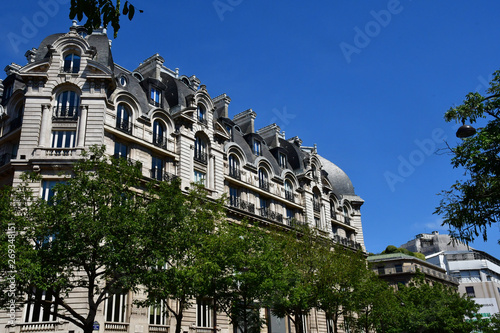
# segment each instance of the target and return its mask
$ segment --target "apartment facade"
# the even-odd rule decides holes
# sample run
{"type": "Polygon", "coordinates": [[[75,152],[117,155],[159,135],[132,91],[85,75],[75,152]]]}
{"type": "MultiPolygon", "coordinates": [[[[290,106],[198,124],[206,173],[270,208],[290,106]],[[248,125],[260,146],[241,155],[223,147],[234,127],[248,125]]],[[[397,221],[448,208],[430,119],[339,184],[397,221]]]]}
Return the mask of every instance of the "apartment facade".
{"type": "Polygon", "coordinates": [[[389,254],[373,255],[367,258],[368,264],[372,271],[377,274],[382,279],[386,281],[390,285],[397,287],[399,284],[406,285],[414,279],[419,274],[423,274],[426,282],[432,284],[437,283],[456,288],[458,285],[458,279],[454,277],[447,275],[445,269],[427,261],[402,253],[393,253],[389,254]]]}
{"type": "MultiPolygon", "coordinates": [[[[306,148],[298,136],[287,138],[275,123],[260,129],[254,129],[255,112],[250,109],[229,117],[230,99],[225,93],[212,98],[207,89],[195,75],[187,76],[166,67],[163,59],[158,53],[146,59],[136,69],[128,70],[114,63],[110,45],[105,30],[97,30],[88,35],[82,27],[73,25],[68,32],[48,36],[36,48],[26,51],[27,65],[10,64],[5,68],[6,78],[0,81],[0,185],[18,185],[22,172],[33,171],[40,174],[41,182],[32,186],[43,197],[49,195],[51,189],[60,179],[60,171],[70,168],[84,150],[93,145],[105,145],[107,154],[141,162],[143,178],[169,181],[173,177],[180,177],[182,188],[188,188],[192,182],[202,183],[213,199],[227,194],[228,217],[276,225],[286,230],[294,227],[292,221],[309,224],[325,237],[350,248],[365,250],[360,211],[363,201],[355,192],[349,177],[336,165],[320,155],[316,146],[306,148]]],[[[155,309],[137,308],[131,301],[138,295],[130,294],[112,296],[98,312],[95,325],[95,332],[167,332],[175,326],[174,318],[166,317],[155,309]]],[[[16,314],[16,326],[7,326],[7,314],[0,311],[0,332],[81,332],[74,324],[48,316],[41,307],[27,306],[16,314]]],[[[212,313],[209,305],[202,302],[194,305],[187,313],[182,324],[183,332],[196,333],[216,332],[228,333],[234,330],[225,316],[212,313]],[[214,315],[218,326],[213,328],[214,315]]],[[[293,327],[286,318],[275,318],[263,309],[261,315],[268,318],[266,330],[275,333],[294,332],[293,327]]],[[[328,332],[326,315],[313,310],[305,321],[307,332],[328,332]]],[[[42,293],[36,297],[51,297],[42,293]]]]}

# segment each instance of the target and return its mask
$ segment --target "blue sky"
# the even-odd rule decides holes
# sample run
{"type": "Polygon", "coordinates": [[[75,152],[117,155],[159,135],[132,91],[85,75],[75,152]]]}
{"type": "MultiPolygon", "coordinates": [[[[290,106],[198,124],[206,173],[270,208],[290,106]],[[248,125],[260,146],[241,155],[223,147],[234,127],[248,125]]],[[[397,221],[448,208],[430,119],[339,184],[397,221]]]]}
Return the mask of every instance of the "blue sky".
{"type": "MultiPolygon", "coordinates": [[[[500,1],[351,1],[345,0],[308,2],[304,1],[221,0],[143,1],[131,1],[145,11],[130,22],[124,19],[117,39],[112,40],[112,49],[115,62],[131,70],[155,52],[163,56],[166,66],[188,76],[195,74],[207,88],[212,97],[225,93],[231,97],[230,117],[251,107],[257,114],[256,129],[275,121],[286,133],[286,137],[299,136],[307,147],[317,144],[319,154],[333,161],[349,175],[359,196],[366,200],[361,210],[365,242],[368,251],[378,253],[390,244],[399,246],[420,233],[436,230],[446,233],[439,216],[432,214],[439,201],[437,193],[448,188],[463,172],[451,168],[449,155],[434,153],[439,149],[456,143],[454,124],[444,123],[443,114],[451,105],[459,105],[468,91],[484,91],[492,72],[500,68],[500,1]]],[[[69,0],[42,0],[4,3],[0,18],[0,64],[26,64],[25,51],[38,45],[47,34],[66,32],[71,24],[68,15],[69,0]]],[[[489,232],[489,242],[476,241],[473,246],[500,258],[499,229],[495,225],[489,232]]]]}

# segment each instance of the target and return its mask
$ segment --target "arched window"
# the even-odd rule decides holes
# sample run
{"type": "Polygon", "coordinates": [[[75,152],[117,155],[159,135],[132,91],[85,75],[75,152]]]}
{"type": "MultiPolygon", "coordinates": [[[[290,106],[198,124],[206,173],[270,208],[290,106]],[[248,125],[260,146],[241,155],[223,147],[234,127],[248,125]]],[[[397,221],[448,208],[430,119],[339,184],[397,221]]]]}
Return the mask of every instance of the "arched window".
{"type": "Polygon", "coordinates": [[[286,199],[293,202],[294,200],[294,191],[293,186],[290,180],[286,179],[284,184],[285,196],[286,199]]]}
{"type": "Polygon", "coordinates": [[[122,103],[120,104],[119,104],[117,109],[116,124],[116,128],[124,132],[129,134],[132,132],[131,119],[131,112],[129,108],[129,107],[122,103]]]}
{"type": "Polygon", "coordinates": [[[344,206],[343,208],[344,222],[345,224],[350,225],[351,223],[349,214],[349,210],[347,206],[344,206]]]}
{"type": "Polygon", "coordinates": [[[78,112],[80,104],[80,100],[79,96],[76,92],[72,91],[62,91],[57,97],[57,102],[56,111],[53,118],[62,119],[76,119],[78,116],[78,112]]]}
{"type": "Polygon", "coordinates": [[[63,71],[67,73],[78,73],[80,69],[80,56],[76,54],[72,53],[70,53],[64,57],[64,62],[63,71]]]}
{"type": "Polygon", "coordinates": [[[320,201],[320,194],[318,190],[316,188],[313,192],[313,208],[315,212],[320,212],[320,206],[321,208],[320,201]]]}
{"type": "Polygon", "coordinates": [[[330,216],[332,219],[336,219],[336,209],[335,202],[332,200],[330,200],[330,216]]]}
{"type": "Polygon", "coordinates": [[[317,170],[315,165],[313,164],[311,168],[311,173],[313,178],[316,180],[318,179],[318,175],[317,170]]]}
{"type": "Polygon", "coordinates": [[[164,124],[160,121],[158,120],[154,120],[153,125],[153,144],[156,144],[155,145],[163,148],[166,149],[167,145],[166,139],[165,136],[166,132],[164,124]]]}
{"type": "Polygon", "coordinates": [[[268,174],[267,171],[263,168],[259,168],[258,173],[259,183],[259,187],[264,190],[266,191],[270,191],[269,190],[268,174]]]}
{"type": "Polygon", "coordinates": [[[208,163],[207,162],[207,145],[204,139],[198,136],[197,135],[195,139],[194,154],[194,160],[204,164],[208,163]]]}
{"type": "Polygon", "coordinates": [[[206,124],[207,122],[206,115],[206,111],[205,107],[201,104],[198,104],[197,107],[197,117],[198,121],[203,123],[206,124]]]}
{"type": "Polygon", "coordinates": [[[233,154],[229,155],[229,175],[234,178],[239,179],[241,178],[240,173],[240,163],[238,157],[233,154]]]}

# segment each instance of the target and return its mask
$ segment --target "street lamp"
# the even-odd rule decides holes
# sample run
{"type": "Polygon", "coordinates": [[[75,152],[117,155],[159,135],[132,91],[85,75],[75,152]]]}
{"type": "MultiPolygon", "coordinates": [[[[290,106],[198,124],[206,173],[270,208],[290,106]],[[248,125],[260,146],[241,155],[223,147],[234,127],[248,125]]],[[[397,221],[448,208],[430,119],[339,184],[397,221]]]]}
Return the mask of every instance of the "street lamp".
{"type": "Polygon", "coordinates": [[[476,135],[476,129],[470,125],[465,125],[465,120],[462,121],[463,125],[457,130],[456,135],[459,138],[467,138],[473,136],[475,133],[476,135]]]}

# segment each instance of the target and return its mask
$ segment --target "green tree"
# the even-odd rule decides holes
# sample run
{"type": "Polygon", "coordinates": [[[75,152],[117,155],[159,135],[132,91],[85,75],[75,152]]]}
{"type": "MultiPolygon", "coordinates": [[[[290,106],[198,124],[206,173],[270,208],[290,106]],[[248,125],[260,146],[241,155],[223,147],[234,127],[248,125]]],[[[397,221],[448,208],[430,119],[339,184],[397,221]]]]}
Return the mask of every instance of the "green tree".
{"type": "Polygon", "coordinates": [[[477,319],[477,312],[480,307],[472,300],[466,296],[459,294],[455,288],[449,287],[439,283],[430,284],[426,283],[425,278],[423,274],[419,274],[408,286],[399,285],[396,294],[396,298],[400,301],[400,305],[394,309],[394,316],[384,329],[385,332],[430,333],[461,333],[477,331],[480,327],[481,321],[477,319]],[[475,320],[467,320],[467,318],[472,318],[475,320]]]}
{"type": "MultiPolygon", "coordinates": [[[[133,164],[125,159],[109,159],[104,153],[104,148],[93,147],[66,175],[65,180],[55,185],[53,197],[47,201],[31,192],[31,182],[41,181],[36,175],[27,176],[25,182],[14,189],[4,189],[0,198],[2,230],[10,231],[13,225],[18,232],[11,242],[15,249],[15,273],[13,277],[18,305],[22,303],[26,294],[31,297],[42,291],[53,297],[35,301],[44,307],[45,311],[75,324],[86,333],[92,332],[97,310],[110,295],[136,291],[139,285],[144,286],[149,293],[142,305],[153,305],[168,298],[178,300],[178,310],[168,309],[178,318],[176,332],[180,332],[183,310],[190,306],[189,299],[207,292],[208,285],[205,280],[206,271],[210,271],[207,248],[208,239],[214,235],[215,225],[223,216],[223,200],[209,200],[204,189],[196,186],[187,194],[180,190],[180,182],[144,182],[139,164],[133,164]],[[88,311],[82,314],[80,302],[86,302],[88,311]],[[77,299],[83,293],[75,291],[85,291],[86,299],[77,299]]],[[[5,308],[13,297],[9,292],[9,279],[12,275],[8,256],[0,258],[2,290],[1,299],[5,308]]],[[[9,233],[3,232],[2,252],[8,253],[9,233]]]]}
{"type": "Polygon", "coordinates": [[[348,310],[344,315],[344,321],[352,332],[385,332],[385,327],[392,325],[393,316],[394,309],[398,307],[399,303],[394,293],[394,289],[389,286],[386,282],[382,280],[374,273],[368,270],[361,271],[361,277],[355,287],[353,287],[351,299],[351,305],[348,310]]]}
{"type": "MultiPolygon", "coordinates": [[[[66,180],[54,186],[54,196],[47,201],[32,192],[30,182],[40,182],[39,178],[32,175],[27,177],[24,183],[13,190],[8,206],[6,196],[2,195],[2,215],[8,218],[1,221],[3,231],[13,224],[17,232],[12,243],[15,247],[15,273],[10,272],[8,259],[2,254],[0,279],[4,291],[6,281],[13,275],[18,293],[18,305],[26,301],[24,296],[28,294],[28,300],[40,305],[47,311],[59,318],[72,322],[86,333],[91,333],[98,307],[112,294],[136,289],[139,275],[144,268],[142,238],[144,225],[142,220],[144,203],[137,191],[141,186],[141,173],[139,164],[133,165],[123,159],[110,161],[104,154],[104,148],[93,148],[89,154],[83,153],[83,159],[75,164],[71,174],[66,174],[66,180]],[[51,296],[42,300],[32,298],[42,291],[51,296]],[[83,312],[78,302],[86,302],[87,310],[83,312]],[[86,291],[82,293],[72,293],[76,290],[86,291]]],[[[6,301],[11,295],[2,291],[1,298],[6,301]]]]}
{"type": "MultiPolygon", "coordinates": [[[[135,15],[136,9],[129,1],[125,1],[122,6],[122,0],[71,0],[69,18],[72,19],[77,18],[80,22],[86,17],[86,21],[84,25],[90,33],[101,26],[107,27],[109,24],[113,27],[115,39],[120,28],[120,19],[122,15],[127,17],[131,21],[135,15]]],[[[138,11],[141,13],[144,11],[140,10],[138,11]]]]}
{"type": "Polygon", "coordinates": [[[468,94],[461,105],[449,109],[445,114],[445,120],[465,123],[485,122],[484,127],[478,129],[477,134],[463,140],[455,147],[450,148],[453,156],[451,161],[454,168],[464,169],[464,179],[456,181],[450,189],[442,192],[442,199],[435,212],[443,216],[443,225],[449,225],[451,235],[465,242],[470,242],[480,235],[486,240],[488,227],[499,221],[500,213],[500,71],[496,71],[485,96],[477,92],[468,94]]]}
{"type": "Polygon", "coordinates": [[[412,252],[405,248],[397,248],[393,245],[390,245],[386,247],[386,248],[381,254],[401,253],[418,258],[418,259],[425,260],[425,255],[421,253],[417,252],[412,252]]]}
{"type": "Polygon", "coordinates": [[[324,311],[331,322],[333,326],[333,332],[338,332],[340,318],[354,311],[356,307],[356,294],[360,289],[368,272],[366,265],[366,260],[361,252],[355,252],[340,245],[335,245],[332,250],[328,244],[323,244],[323,246],[317,248],[318,253],[317,256],[315,275],[316,280],[314,293],[318,303],[318,308],[324,311]]]}
{"type": "Polygon", "coordinates": [[[305,316],[318,304],[316,294],[315,294],[317,279],[316,269],[320,260],[321,253],[324,253],[324,246],[325,239],[317,235],[314,230],[305,225],[303,226],[297,226],[297,231],[284,234],[276,234],[277,241],[281,242],[283,266],[280,280],[281,284],[276,286],[271,307],[271,311],[277,316],[281,318],[288,317],[293,323],[297,333],[303,333],[304,323],[305,316]]]}
{"type": "Polygon", "coordinates": [[[209,200],[203,187],[195,185],[187,195],[180,190],[180,182],[175,181],[173,186],[165,182],[157,182],[151,183],[147,192],[147,205],[145,209],[147,224],[150,228],[145,233],[149,267],[146,274],[141,277],[140,281],[147,294],[147,299],[138,303],[142,306],[155,306],[159,309],[161,304],[165,305],[169,313],[175,317],[176,321],[175,333],[180,333],[182,321],[185,310],[191,307],[193,299],[204,296],[208,296],[212,287],[212,275],[218,271],[218,267],[214,265],[210,245],[218,235],[215,231],[217,223],[222,223],[224,217],[223,198],[219,200],[209,200]],[[177,306],[173,308],[167,300],[177,300],[177,306]]]}
{"type": "Polygon", "coordinates": [[[281,274],[283,266],[281,245],[274,236],[274,231],[268,228],[264,229],[258,226],[244,223],[226,223],[219,226],[217,231],[219,236],[214,244],[213,256],[218,268],[218,274],[214,278],[214,297],[219,310],[225,312],[231,320],[232,324],[241,332],[245,333],[260,332],[264,320],[260,317],[259,308],[268,306],[272,299],[276,289],[281,282],[281,274]]]}

